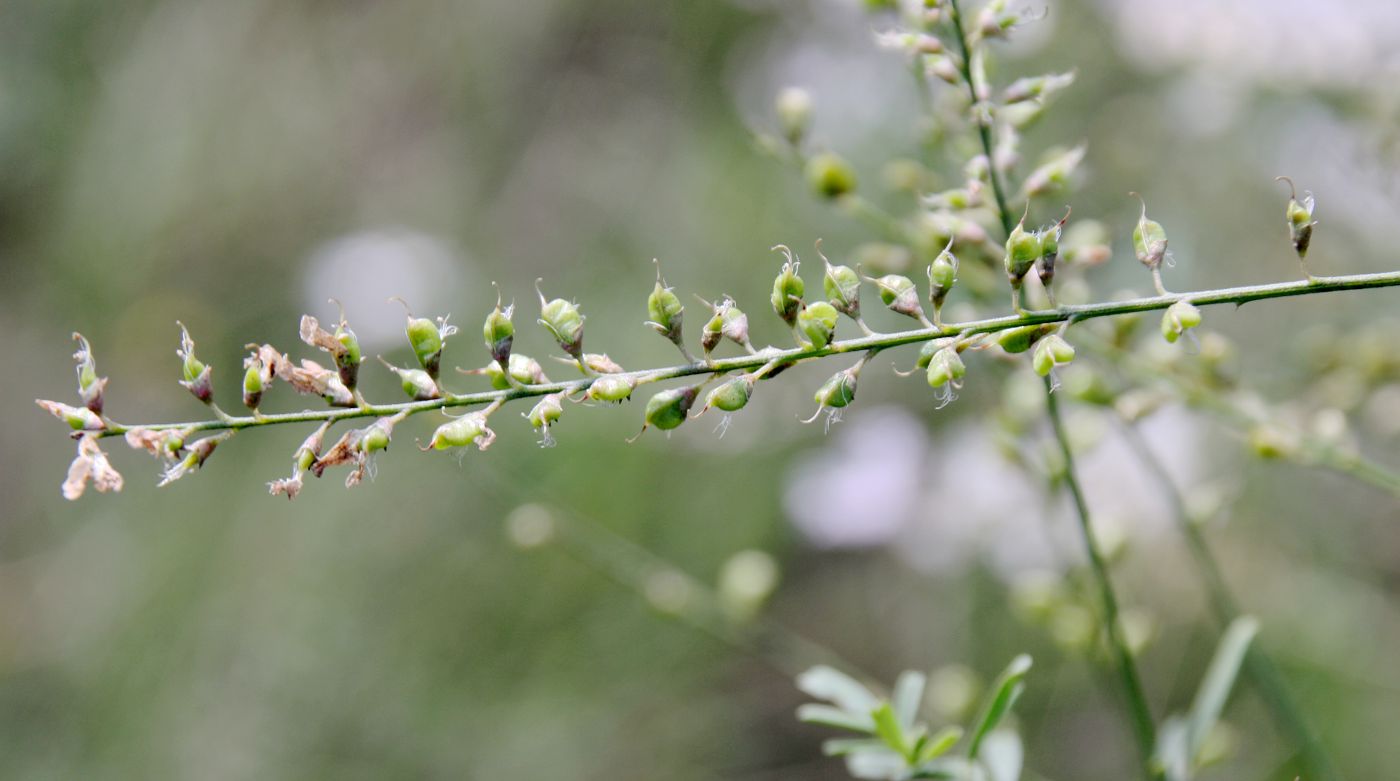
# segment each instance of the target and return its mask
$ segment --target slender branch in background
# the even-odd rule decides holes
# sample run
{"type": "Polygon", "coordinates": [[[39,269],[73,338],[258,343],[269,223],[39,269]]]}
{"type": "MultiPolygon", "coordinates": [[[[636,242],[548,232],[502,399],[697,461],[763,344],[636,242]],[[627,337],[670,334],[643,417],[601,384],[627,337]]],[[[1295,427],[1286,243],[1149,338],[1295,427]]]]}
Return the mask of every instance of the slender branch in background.
{"type": "Polygon", "coordinates": [[[951,0],[952,19],[961,55],[960,69],[971,100],[970,108],[988,164],[988,174],[993,192],[999,219],[1005,235],[1011,234],[1014,225],[997,169],[992,136],[992,118],[988,110],[981,107],[983,102],[978,86],[975,82],[972,60],[972,50],[965,32],[963,17],[958,0],[951,0]]]}
{"type": "Polygon", "coordinates": [[[1100,594],[1105,632],[1111,648],[1132,719],[1133,729],[1148,778],[1159,777],[1161,773],[1153,769],[1153,758],[1156,746],[1155,724],[1131,651],[1123,634],[1119,618],[1118,601],[1112,585],[1106,560],[1095,538],[1086,501],[1080,486],[1074,478],[1075,470],[1072,451],[1063,423],[1056,394],[1052,390],[1051,381],[1047,376],[1046,382],[1048,414],[1062,456],[1065,480],[1074,504],[1084,545],[1100,594]]]}
{"type": "MultiPolygon", "coordinates": [[[[1136,426],[1124,421],[1122,428],[1129,446],[1147,470],[1169,503],[1173,516],[1205,585],[1211,607],[1219,625],[1223,628],[1240,615],[1237,600],[1227,583],[1220,565],[1188,507],[1184,497],[1163,463],[1152,450],[1136,426]]],[[[1322,781],[1341,781],[1341,774],[1292,695],[1273,658],[1257,641],[1251,645],[1244,660],[1244,669],[1273,714],[1276,724],[1287,740],[1296,744],[1308,771],[1308,777],[1322,781]]]]}

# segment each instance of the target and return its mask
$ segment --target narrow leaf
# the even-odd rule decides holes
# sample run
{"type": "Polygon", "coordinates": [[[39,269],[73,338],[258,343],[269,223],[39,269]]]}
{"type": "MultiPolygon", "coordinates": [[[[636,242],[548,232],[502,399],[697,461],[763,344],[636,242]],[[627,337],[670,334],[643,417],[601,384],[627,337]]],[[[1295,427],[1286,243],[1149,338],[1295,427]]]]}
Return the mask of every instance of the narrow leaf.
{"type": "Polygon", "coordinates": [[[895,684],[892,701],[893,710],[902,725],[907,729],[913,727],[917,719],[919,707],[923,697],[927,678],[923,673],[916,671],[905,671],[900,675],[895,684]]]}
{"type": "Polygon", "coordinates": [[[867,687],[848,675],[829,666],[820,665],[811,668],[797,677],[796,684],[800,690],[815,698],[828,701],[851,713],[865,715],[879,706],[879,700],[867,687]]]}
{"type": "Polygon", "coordinates": [[[995,730],[988,734],[983,741],[981,759],[990,781],[1016,781],[1020,778],[1024,756],[1024,749],[1019,735],[1013,730],[1004,728],[995,730]]]}
{"type": "Polygon", "coordinates": [[[875,724],[869,716],[854,714],[836,707],[819,704],[805,704],[797,708],[797,719],[803,722],[816,724],[870,734],[875,731],[875,724]]]}
{"type": "Polygon", "coordinates": [[[905,757],[910,755],[909,748],[904,736],[903,731],[890,703],[884,702],[871,713],[875,726],[875,732],[889,747],[905,757]]]}
{"type": "Polygon", "coordinates": [[[964,735],[964,730],[957,726],[948,726],[939,731],[923,744],[919,753],[919,762],[925,762],[934,759],[948,752],[964,735]]]}
{"type": "Polygon", "coordinates": [[[1023,690],[1025,677],[1032,665],[1032,658],[1028,655],[1023,654],[1014,658],[997,679],[988,697],[984,702],[975,725],[971,742],[969,746],[969,758],[976,759],[984,739],[1001,721],[1014,705],[1023,690]]]}
{"type": "Polygon", "coordinates": [[[1197,759],[1206,736],[1216,723],[1237,677],[1249,646],[1259,629],[1259,621],[1251,616],[1242,616],[1233,620],[1226,630],[1196,694],[1188,719],[1186,740],[1190,759],[1194,763],[1197,759]]]}

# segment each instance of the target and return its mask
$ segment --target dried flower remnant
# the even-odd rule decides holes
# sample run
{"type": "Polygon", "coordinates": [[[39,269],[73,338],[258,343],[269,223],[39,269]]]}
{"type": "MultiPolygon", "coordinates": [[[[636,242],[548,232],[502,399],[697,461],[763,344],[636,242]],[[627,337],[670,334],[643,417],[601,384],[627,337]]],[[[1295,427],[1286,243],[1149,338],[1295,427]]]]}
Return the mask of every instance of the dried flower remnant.
{"type": "Polygon", "coordinates": [[[1286,220],[1289,228],[1291,244],[1294,248],[1306,277],[1311,280],[1313,276],[1306,263],[1306,256],[1310,246],[1313,230],[1317,223],[1313,218],[1315,207],[1315,200],[1311,192],[1305,193],[1302,202],[1298,200],[1295,186],[1291,178],[1279,175],[1274,181],[1286,181],[1290,188],[1290,197],[1286,210],[1286,220]]]}
{"type": "Polygon", "coordinates": [[[65,480],[62,485],[62,494],[66,500],[76,500],[82,496],[89,481],[100,492],[118,492],[122,490],[124,483],[122,476],[112,467],[106,455],[97,444],[95,435],[89,433],[78,437],[77,456],[71,464],[65,480]]]}
{"type": "Polygon", "coordinates": [[[235,431],[228,430],[205,437],[187,445],[184,457],[166,469],[162,474],[158,486],[163,487],[181,478],[202,466],[212,454],[218,445],[233,436],[235,431]]]}
{"type": "Polygon", "coordinates": [[[94,358],[88,340],[75,331],[72,338],[79,343],[79,349],[73,356],[77,364],[76,369],[78,381],[79,394],[86,408],[98,416],[102,416],[104,403],[104,394],[108,379],[98,377],[94,358]]]}
{"type": "Polygon", "coordinates": [[[290,477],[272,481],[268,483],[269,493],[274,496],[285,495],[289,500],[295,499],[302,489],[304,476],[312,467],[319,457],[324,442],[324,438],[332,423],[328,421],[321,425],[310,435],[303,442],[293,454],[293,471],[290,477]]]}

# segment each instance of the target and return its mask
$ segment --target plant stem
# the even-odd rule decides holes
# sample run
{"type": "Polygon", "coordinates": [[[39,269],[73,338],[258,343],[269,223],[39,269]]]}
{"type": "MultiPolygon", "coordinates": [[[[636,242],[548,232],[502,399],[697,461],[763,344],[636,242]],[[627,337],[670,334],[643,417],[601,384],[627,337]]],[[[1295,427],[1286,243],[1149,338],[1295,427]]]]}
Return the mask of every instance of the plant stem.
{"type": "MultiPolygon", "coordinates": [[[[735,357],[624,373],[620,375],[643,383],[704,374],[753,369],[772,361],[793,362],[925,342],[935,339],[994,333],[1022,326],[1083,320],[1164,309],[1185,298],[1198,306],[1245,303],[1251,301],[1351,290],[1400,286],[1400,271],[1387,272],[1238,287],[1072,306],[918,329],[862,337],[834,342],[823,348],[770,349],[735,357]]],[[[420,412],[509,401],[561,392],[575,393],[585,390],[595,378],[524,386],[511,389],[448,396],[444,398],[391,404],[368,404],[363,407],[316,410],[186,422],[125,425],[110,421],[98,436],[120,435],[135,427],[151,430],[187,429],[197,431],[246,428],[293,423],[331,421],[420,412]]]]}
{"type": "MultiPolygon", "coordinates": [[[[1198,571],[1204,580],[1212,610],[1219,625],[1223,628],[1240,615],[1237,600],[1225,580],[1223,571],[1197,523],[1193,519],[1182,494],[1162,462],[1152,450],[1136,426],[1125,422],[1122,427],[1128,444],[1166,497],[1198,571]]],[[[1308,723],[1271,656],[1256,642],[1249,647],[1244,662],[1244,670],[1273,714],[1276,724],[1289,741],[1296,743],[1311,778],[1321,781],[1341,781],[1341,777],[1333,761],[1308,723]]]]}
{"type": "Polygon", "coordinates": [[[972,51],[965,33],[962,14],[958,0],[951,0],[952,20],[961,54],[960,68],[971,99],[971,111],[987,160],[989,177],[1000,222],[1006,235],[1011,233],[1014,225],[997,169],[994,152],[990,115],[978,108],[982,102],[972,68],[972,51]]]}
{"type": "Polygon", "coordinates": [[[1154,722],[1134,659],[1122,631],[1117,598],[1113,588],[1106,560],[1094,535],[1088,507],[1076,477],[1072,451],[1063,423],[1056,395],[1048,375],[1045,379],[1049,419],[1063,459],[1064,480],[1072,498],[1087,556],[1100,593],[1105,631],[1127,701],[1142,762],[1148,779],[1162,775],[1152,766],[1156,742],[1154,722]]]}

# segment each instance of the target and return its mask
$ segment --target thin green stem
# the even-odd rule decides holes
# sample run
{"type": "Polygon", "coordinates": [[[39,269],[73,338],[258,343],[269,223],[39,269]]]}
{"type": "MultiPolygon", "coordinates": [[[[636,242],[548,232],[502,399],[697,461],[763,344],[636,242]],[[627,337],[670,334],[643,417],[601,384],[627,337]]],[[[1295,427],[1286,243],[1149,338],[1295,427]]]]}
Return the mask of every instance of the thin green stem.
{"type": "Polygon", "coordinates": [[[1063,477],[1074,504],[1083,542],[1100,595],[1105,631],[1126,698],[1143,766],[1148,778],[1160,778],[1161,772],[1154,769],[1153,757],[1156,743],[1155,724],[1132,653],[1124,636],[1119,618],[1118,601],[1112,585],[1107,563],[1092,529],[1088,506],[1076,477],[1072,451],[1060,412],[1057,398],[1048,375],[1045,380],[1049,418],[1063,459],[1063,477]]]}
{"type": "MultiPolygon", "coordinates": [[[[1178,301],[1188,299],[1197,306],[1228,304],[1340,291],[1400,286],[1400,271],[1228,288],[1074,306],[944,325],[837,341],[821,349],[801,348],[764,350],[740,356],[620,374],[639,383],[659,381],[695,375],[753,369],[775,360],[785,363],[926,342],[933,339],[994,333],[1022,326],[1084,320],[1165,309],[1178,301]]],[[[133,428],[152,430],[188,429],[192,431],[233,430],[279,424],[332,421],[421,412],[510,401],[560,392],[574,393],[584,391],[596,378],[586,378],[577,380],[529,385],[518,388],[447,396],[441,399],[318,410],[182,422],[130,425],[111,422],[97,436],[120,435],[133,428]]]]}
{"type": "MultiPolygon", "coordinates": [[[[1240,615],[1238,601],[1225,579],[1223,570],[1189,509],[1181,492],[1163,463],[1152,450],[1136,426],[1124,422],[1123,429],[1127,443],[1154,480],[1171,507],[1172,513],[1197,569],[1204,580],[1209,601],[1218,624],[1223,628],[1240,615]]],[[[1289,741],[1297,745],[1311,778],[1321,781],[1341,781],[1341,776],[1332,759],[1307,721],[1270,654],[1258,642],[1251,644],[1244,661],[1245,672],[1269,708],[1279,729],[1289,741]]]]}
{"type": "Polygon", "coordinates": [[[970,97],[972,119],[977,128],[981,143],[987,159],[988,173],[1000,222],[1006,235],[1012,232],[1014,225],[996,165],[992,135],[992,121],[987,109],[980,107],[983,101],[976,83],[972,66],[972,50],[964,30],[962,14],[958,0],[951,0],[952,20],[961,54],[960,69],[970,97]]]}

